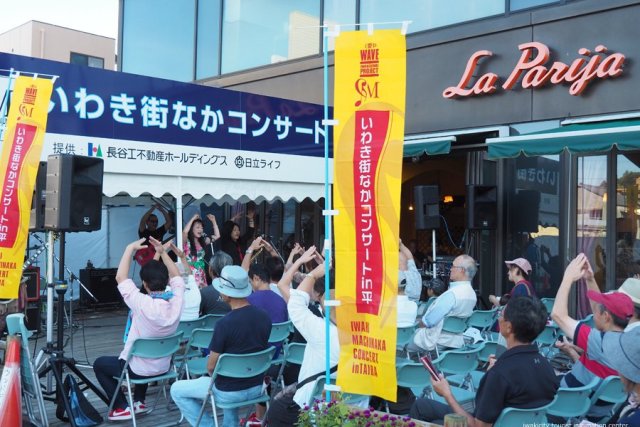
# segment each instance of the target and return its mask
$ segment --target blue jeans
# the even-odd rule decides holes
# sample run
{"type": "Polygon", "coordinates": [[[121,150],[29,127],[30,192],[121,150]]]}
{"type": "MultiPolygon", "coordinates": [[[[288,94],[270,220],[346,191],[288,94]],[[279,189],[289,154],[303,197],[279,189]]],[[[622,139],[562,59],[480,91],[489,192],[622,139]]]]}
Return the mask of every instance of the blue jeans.
{"type": "MultiPolygon", "coordinates": [[[[193,380],[183,380],[175,382],[171,387],[171,394],[172,398],[189,424],[194,426],[197,420],[211,380],[207,375],[193,380]]],[[[220,391],[214,385],[212,389],[215,402],[224,404],[240,402],[256,398],[261,394],[262,388],[261,384],[248,389],[236,391],[220,391]]],[[[223,409],[223,420],[222,427],[237,427],[239,423],[238,411],[235,407],[234,409],[223,409]]],[[[214,425],[211,411],[206,409],[200,422],[200,426],[207,427],[214,425]]]]}

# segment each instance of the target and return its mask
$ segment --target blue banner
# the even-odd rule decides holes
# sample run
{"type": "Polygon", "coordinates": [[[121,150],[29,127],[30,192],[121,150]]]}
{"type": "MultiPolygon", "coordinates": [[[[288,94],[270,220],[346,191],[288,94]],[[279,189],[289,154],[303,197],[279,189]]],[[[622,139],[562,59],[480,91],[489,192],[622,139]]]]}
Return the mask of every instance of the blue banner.
{"type": "MultiPolygon", "coordinates": [[[[47,133],[122,140],[151,142],[186,146],[322,157],[324,148],[323,111],[320,105],[240,92],[200,85],[179,82],[8,54],[0,52],[0,69],[60,76],[55,82],[49,110],[47,133]]],[[[0,92],[0,104],[8,103],[7,95],[0,92]]]]}

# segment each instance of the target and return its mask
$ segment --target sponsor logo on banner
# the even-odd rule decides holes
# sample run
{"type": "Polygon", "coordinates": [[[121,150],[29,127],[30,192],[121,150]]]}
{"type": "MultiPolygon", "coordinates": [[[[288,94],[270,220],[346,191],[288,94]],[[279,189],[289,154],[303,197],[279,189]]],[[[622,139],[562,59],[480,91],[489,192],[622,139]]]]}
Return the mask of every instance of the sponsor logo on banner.
{"type": "Polygon", "coordinates": [[[17,298],[27,240],[32,196],[39,163],[47,117],[47,109],[52,89],[51,80],[20,76],[15,81],[0,159],[1,182],[0,193],[0,298],[17,298]]]}
{"type": "Polygon", "coordinates": [[[349,90],[335,90],[334,118],[339,122],[334,131],[334,207],[341,213],[335,217],[336,283],[336,298],[342,302],[337,311],[341,349],[337,382],[344,392],[375,395],[391,400],[396,399],[395,353],[397,328],[396,311],[398,268],[399,219],[406,74],[406,50],[405,39],[398,30],[381,30],[369,36],[367,32],[342,32],[336,41],[335,58],[335,88],[353,88],[349,90]]]}

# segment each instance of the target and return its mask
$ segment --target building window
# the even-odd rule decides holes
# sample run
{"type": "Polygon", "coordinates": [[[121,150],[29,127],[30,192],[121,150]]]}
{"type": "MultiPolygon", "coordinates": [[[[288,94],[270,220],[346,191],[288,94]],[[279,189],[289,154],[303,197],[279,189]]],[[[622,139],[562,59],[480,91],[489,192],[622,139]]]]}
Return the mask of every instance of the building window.
{"type": "MultiPolygon", "coordinates": [[[[121,70],[126,72],[181,81],[194,81],[195,19],[195,6],[196,0],[183,0],[179,1],[169,0],[129,0],[123,2],[122,17],[122,36],[123,40],[121,56],[121,70]]],[[[215,51],[210,53],[215,56],[215,51]]]]}
{"type": "MultiPolygon", "coordinates": [[[[355,25],[349,25],[356,23],[356,0],[324,0],[324,14],[323,18],[325,27],[327,25],[331,31],[335,25],[341,25],[341,31],[351,31],[356,29],[355,25]]],[[[329,51],[334,50],[335,38],[331,37],[328,40],[329,51]]]]}
{"type": "Polygon", "coordinates": [[[276,2],[266,2],[262,0],[245,0],[241,1],[226,0],[224,4],[222,47],[222,73],[228,73],[316,54],[320,53],[320,2],[313,0],[280,0],[276,2]]]}
{"type": "MultiPolygon", "coordinates": [[[[407,0],[400,2],[390,2],[386,0],[360,0],[360,23],[390,22],[410,20],[413,22],[408,26],[409,34],[430,29],[505,13],[505,0],[485,0],[481,1],[469,0],[458,0],[454,2],[448,2],[440,0],[407,0]]],[[[398,23],[391,26],[398,27],[398,23]]]]}
{"type": "Polygon", "coordinates": [[[196,65],[196,79],[201,79],[218,75],[219,71],[221,11],[221,0],[210,0],[208,1],[198,1],[196,56],[197,60],[196,65]]]}
{"type": "Polygon", "coordinates": [[[552,3],[558,3],[562,0],[510,0],[510,10],[515,11],[536,7],[552,3]]]}
{"type": "Polygon", "coordinates": [[[92,56],[75,52],[71,52],[70,57],[70,64],[81,65],[96,68],[104,68],[104,59],[102,58],[92,56]]]}

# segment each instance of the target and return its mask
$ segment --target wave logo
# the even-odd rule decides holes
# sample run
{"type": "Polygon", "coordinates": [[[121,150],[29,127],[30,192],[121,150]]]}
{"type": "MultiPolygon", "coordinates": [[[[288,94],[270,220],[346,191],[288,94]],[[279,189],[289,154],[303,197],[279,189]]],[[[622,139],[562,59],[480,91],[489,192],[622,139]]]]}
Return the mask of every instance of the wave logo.
{"type": "Polygon", "coordinates": [[[102,158],[103,156],[101,148],[102,147],[98,144],[94,145],[93,143],[89,142],[88,145],[88,156],[91,157],[97,157],[102,158]]]}

